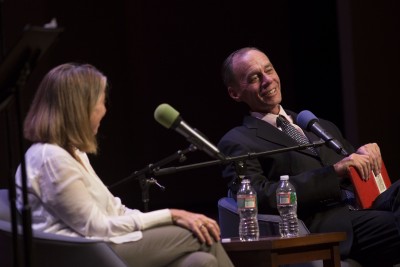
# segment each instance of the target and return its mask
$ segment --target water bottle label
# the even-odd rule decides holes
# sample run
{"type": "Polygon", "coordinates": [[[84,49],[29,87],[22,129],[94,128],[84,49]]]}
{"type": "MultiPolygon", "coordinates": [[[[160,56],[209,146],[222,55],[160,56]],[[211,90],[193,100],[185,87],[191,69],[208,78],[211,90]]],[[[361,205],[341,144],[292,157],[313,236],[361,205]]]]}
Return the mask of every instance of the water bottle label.
{"type": "Polygon", "coordinates": [[[292,192],[289,192],[285,193],[278,193],[277,196],[277,205],[284,205],[293,204],[297,202],[296,195],[296,193],[292,192]]]}
{"type": "Polygon", "coordinates": [[[256,208],[256,196],[254,195],[246,196],[242,196],[238,195],[237,198],[238,209],[239,208],[256,208]]]}

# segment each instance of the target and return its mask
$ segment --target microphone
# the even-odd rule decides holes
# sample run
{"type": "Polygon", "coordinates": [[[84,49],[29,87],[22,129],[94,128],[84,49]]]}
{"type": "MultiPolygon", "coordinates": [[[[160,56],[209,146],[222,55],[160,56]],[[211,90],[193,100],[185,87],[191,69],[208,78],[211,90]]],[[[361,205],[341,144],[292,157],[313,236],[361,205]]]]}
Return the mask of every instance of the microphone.
{"type": "Polygon", "coordinates": [[[350,154],[342,147],[344,146],[329,133],[319,124],[319,119],[311,112],[307,110],[304,110],[299,113],[297,117],[297,123],[303,130],[307,130],[312,132],[325,141],[328,146],[329,147],[339,154],[344,155],[342,156],[347,156],[350,154]]]}
{"type": "Polygon", "coordinates": [[[196,130],[192,128],[186,123],[182,119],[178,111],[173,108],[168,104],[164,103],[159,105],[156,109],[154,113],[155,120],[168,129],[172,128],[185,137],[185,138],[199,149],[204,151],[212,157],[222,160],[225,160],[225,156],[220,152],[218,148],[211,143],[205,138],[196,130]]]}

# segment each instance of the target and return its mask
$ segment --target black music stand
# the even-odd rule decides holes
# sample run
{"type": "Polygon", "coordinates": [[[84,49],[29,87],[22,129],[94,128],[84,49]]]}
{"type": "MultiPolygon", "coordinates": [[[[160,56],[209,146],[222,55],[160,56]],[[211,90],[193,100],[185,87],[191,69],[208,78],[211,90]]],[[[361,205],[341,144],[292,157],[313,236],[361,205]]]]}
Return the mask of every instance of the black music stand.
{"type": "MultiPolygon", "coordinates": [[[[23,243],[23,247],[25,266],[30,266],[31,254],[32,231],[31,224],[31,213],[27,193],[27,182],[24,152],[24,144],[22,134],[22,125],[20,95],[20,91],[25,85],[30,75],[38,64],[39,60],[48,49],[55,41],[63,30],[62,28],[48,28],[33,26],[26,26],[20,39],[4,58],[0,66],[0,112],[6,109],[9,104],[15,101],[16,113],[18,129],[19,152],[21,156],[22,189],[23,201],[22,215],[23,243]]],[[[12,222],[14,265],[18,267],[18,231],[16,197],[16,186],[12,175],[10,175],[9,186],[9,196],[12,222]]],[[[8,150],[9,159],[12,160],[12,150],[10,144],[8,150]]],[[[7,136],[10,136],[10,129],[7,127],[7,136]]],[[[9,125],[7,119],[7,126],[9,125]]]]}

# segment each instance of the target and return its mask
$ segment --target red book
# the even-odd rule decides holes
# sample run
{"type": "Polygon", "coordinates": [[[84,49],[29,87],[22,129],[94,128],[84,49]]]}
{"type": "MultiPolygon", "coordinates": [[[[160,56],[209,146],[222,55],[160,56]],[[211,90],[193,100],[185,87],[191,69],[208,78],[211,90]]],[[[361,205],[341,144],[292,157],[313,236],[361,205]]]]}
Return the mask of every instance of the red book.
{"type": "Polygon", "coordinates": [[[357,197],[359,203],[362,208],[370,208],[372,204],[376,197],[390,187],[391,183],[390,179],[387,172],[386,167],[382,161],[382,166],[381,173],[375,176],[371,171],[370,178],[366,181],[362,180],[360,176],[354,167],[350,167],[350,177],[353,183],[357,197]]]}

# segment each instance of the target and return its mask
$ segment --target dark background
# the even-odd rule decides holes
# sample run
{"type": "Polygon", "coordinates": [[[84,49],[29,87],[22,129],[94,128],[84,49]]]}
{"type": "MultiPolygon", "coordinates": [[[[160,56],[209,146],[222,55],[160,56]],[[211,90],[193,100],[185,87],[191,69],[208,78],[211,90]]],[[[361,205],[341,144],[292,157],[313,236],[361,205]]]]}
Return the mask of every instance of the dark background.
{"type": "MultiPolygon", "coordinates": [[[[108,76],[111,87],[107,116],[103,119],[99,133],[100,153],[96,156],[91,156],[92,164],[105,183],[110,186],[133,173],[188,147],[189,143],[179,134],[160,125],[154,120],[153,113],[159,104],[168,103],[179,111],[185,121],[202,132],[215,144],[227,130],[239,124],[248,110],[230,99],[220,79],[220,67],[223,60],[230,52],[244,46],[255,46],[267,52],[281,79],[284,107],[298,112],[304,109],[310,110],[317,116],[332,120],[343,130],[345,135],[356,146],[369,142],[377,142],[380,146],[390,176],[393,181],[400,177],[397,152],[400,148],[398,135],[394,131],[399,118],[397,94],[399,90],[399,1],[330,0],[320,1],[223,0],[203,1],[171,0],[167,1],[143,0],[106,1],[2,0],[1,5],[1,23],[3,51],[7,53],[19,39],[26,24],[41,26],[55,18],[64,32],[42,59],[22,90],[22,114],[26,112],[39,81],[48,70],[56,65],[70,61],[87,62],[96,66],[108,76]]],[[[153,185],[150,189],[150,209],[169,207],[183,208],[206,213],[211,216],[216,216],[218,198],[226,195],[226,185],[220,176],[220,165],[155,177],[167,190],[163,192],[153,185]]],[[[0,113],[0,187],[6,187],[20,159],[14,101],[0,113]]],[[[129,206],[143,209],[140,186],[137,180],[130,180],[110,189],[129,206]]],[[[184,165],[211,160],[204,152],[197,151],[188,154],[184,165]]],[[[178,166],[182,164],[174,160],[169,166],[178,166]]]]}

